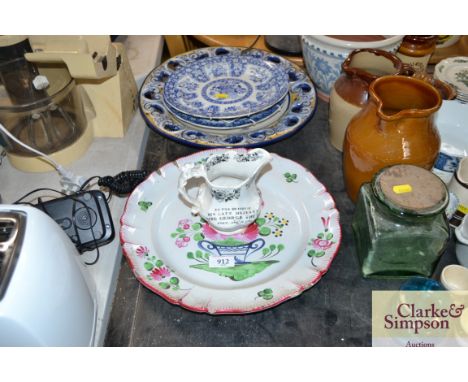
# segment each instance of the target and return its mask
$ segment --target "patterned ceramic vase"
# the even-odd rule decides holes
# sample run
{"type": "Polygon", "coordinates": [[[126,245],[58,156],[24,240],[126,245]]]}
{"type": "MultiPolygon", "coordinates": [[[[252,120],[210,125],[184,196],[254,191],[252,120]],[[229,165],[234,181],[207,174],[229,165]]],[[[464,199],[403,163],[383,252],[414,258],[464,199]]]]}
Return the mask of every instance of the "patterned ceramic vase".
{"type": "Polygon", "coordinates": [[[343,165],[345,181],[348,194],[354,202],[357,197],[359,189],[363,183],[370,181],[376,172],[387,166],[395,164],[413,164],[430,170],[437,158],[441,142],[439,134],[433,121],[435,112],[441,107],[441,96],[435,87],[424,81],[404,76],[383,76],[374,81],[369,88],[370,99],[364,108],[350,121],[345,135],[343,165]]]}
{"type": "Polygon", "coordinates": [[[335,81],[340,75],[342,62],[346,59],[350,52],[355,49],[380,49],[392,52],[397,50],[402,40],[403,36],[396,35],[390,36],[376,36],[364,35],[354,36],[350,35],[344,36],[330,36],[304,35],[302,38],[302,46],[305,65],[309,74],[317,88],[318,94],[321,99],[328,102],[331,90],[335,81]]]}
{"type": "Polygon", "coordinates": [[[400,59],[393,54],[382,50],[370,49],[359,49],[351,52],[341,66],[343,73],[335,83],[332,89],[330,97],[329,120],[329,136],[331,144],[336,148],[341,151],[343,150],[343,144],[346,128],[351,118],[359,112],[364,106],[368,99],[368,89],[370,84],[376,79],[384,75],[395,75],[403,74],[404,68],[400,59]]]}

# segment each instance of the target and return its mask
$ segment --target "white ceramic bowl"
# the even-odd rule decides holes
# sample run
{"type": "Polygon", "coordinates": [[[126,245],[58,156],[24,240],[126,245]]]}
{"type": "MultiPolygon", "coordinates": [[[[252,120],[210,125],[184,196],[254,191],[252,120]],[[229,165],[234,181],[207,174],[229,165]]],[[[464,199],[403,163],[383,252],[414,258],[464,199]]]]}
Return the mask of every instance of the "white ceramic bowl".
{"type": "Polygon", "coordinates": [[[398,49],[404,36],[400,35],[387,36],[382,40],[362,42],[354,41],[347,41],[327,36],[311,35],[303,35],[302,40],[303,56],[307,70],[318,90],[318,95],[323,99],[328,101],[329,96],[334,83],[341,73],[341,64],[353,49],[371,48],[384,50],[394,52],[398,49]]]}
{"type": "Polygon", "coordinates": [[[464,290],[468,291],[468,268],[460,265],[453,264],[447,266],[442,270],[441,277],[441,282],[447,290],[464,290]]]}
{"type": "Polygon", "coordinates": [[[438,129],[441,139],[441,147],[439,155],[434,165],[433,172],[439,176],[446,184],[448,184],[457,168],[460,161],[463,157],[468,155],[468,135],[466,129],[466,124],[468,120],[468,106],[461,103],[455,100],[443,101],[442,105],[435,117],[435,123],[438,129]]]}

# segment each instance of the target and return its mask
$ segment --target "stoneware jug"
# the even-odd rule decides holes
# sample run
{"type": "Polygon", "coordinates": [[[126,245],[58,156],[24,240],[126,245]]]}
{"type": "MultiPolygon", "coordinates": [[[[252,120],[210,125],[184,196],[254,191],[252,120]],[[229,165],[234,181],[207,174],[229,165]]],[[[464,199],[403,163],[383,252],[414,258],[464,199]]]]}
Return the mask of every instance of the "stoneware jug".
{"type": "Polygon", "coordinates": [[[439,36],[433,35],[406,35],[404,38],[396,54],[403,63],[410,65],[414,69],[416,73],[425,73],[429,61],[436,48],[436,43],[439,36]]]}
{"type": "Polygon", "coordinates": [[[262,149],[255,149],[248,151],[226,150],[217,151],[209,156],[206,161],[195,164],[191,163],[182,166],[178,189],[180,194],[192,207],[192,214],[198,214],[207,221],[210,226],[221,233],[230,234],[242,232],[257,219],[262,204],[261,195],[256,185],[256,180],[262,168],[270,162],[271,156],[268,152],[262,149]],[[197,178],[201,181],[198,187],[198,193],[195,198],[189,195],[187,188],[188,183],[197,178]]]}
{"type": "Polygon", "coordinates": [[[413,164],[430,170],[436,160],[440,147],[440,137],[433,121],[435,112],[441,107],[441,96],[435,87],[425,81],[405,76],[384,76],[375,80],[369,87],[370,98],[366,105],[350,122],[347,128],[345,136],[343,162],[344,177],[348,194],[353,201],[357,199],[358,192],[362,184],[370,181],[375,173],[384,167],[395,164],[413,164]]]}
{"type": "Polygon", "coordinates": [[[398,75],[404,73],[404,66],[400,59],[390,52],[376,49],[358,49],[351,52],[341,66],[342,70],[342,74],[335,83],[330,94],[329,117],[329,136],[331,144],[342,152],[345,132],[348,124],[352,117],[358,113],[364,106],[368,99],[368,89],[370,84],[376,79],[385,75],[398,75]]]}

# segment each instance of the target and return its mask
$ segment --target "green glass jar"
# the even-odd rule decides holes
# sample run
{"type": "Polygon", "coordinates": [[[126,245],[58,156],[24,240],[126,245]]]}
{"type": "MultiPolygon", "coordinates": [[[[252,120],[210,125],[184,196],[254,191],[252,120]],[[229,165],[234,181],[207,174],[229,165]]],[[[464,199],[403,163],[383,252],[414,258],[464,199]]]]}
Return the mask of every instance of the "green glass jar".
{"type": "Polygon", "coordinates": [[[352,224],[355,238],[357,253],[360,261],[362,274],[365,278],[376,277],[386,278],[419,276],[430,277],[449,240],[450,230],[445,214],[445,209],[449,200],[446,186],[438,177],[427,170],[413,165],[396,165],[385,168],[375,175],[371,183],[365,183],[361,188],[352,224]]]}

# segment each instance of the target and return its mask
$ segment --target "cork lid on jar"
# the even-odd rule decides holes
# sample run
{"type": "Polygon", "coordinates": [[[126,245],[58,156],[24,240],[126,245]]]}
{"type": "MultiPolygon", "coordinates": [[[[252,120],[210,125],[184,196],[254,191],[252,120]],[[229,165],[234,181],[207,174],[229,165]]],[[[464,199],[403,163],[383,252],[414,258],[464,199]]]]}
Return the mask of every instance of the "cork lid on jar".
{"type": "Polygon", "coordinates": [[[374,191],[379,199],[389,207],[397,212],[414,214],[419,215],[429,215],[437,213],[443,210],[448,205],[448,194],[447,189],[442,180],[431,172],[423,168],[412,165],[395,165],[383,169],[374,177],[373,184],[374,191]]]}

